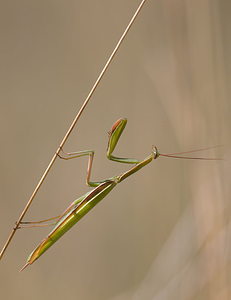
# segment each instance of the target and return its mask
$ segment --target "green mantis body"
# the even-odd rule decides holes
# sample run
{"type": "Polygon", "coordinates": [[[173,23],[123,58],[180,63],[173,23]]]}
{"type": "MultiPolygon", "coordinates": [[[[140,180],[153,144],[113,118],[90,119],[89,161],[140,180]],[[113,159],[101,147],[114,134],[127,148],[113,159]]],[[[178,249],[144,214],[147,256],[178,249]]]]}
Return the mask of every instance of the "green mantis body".
{"type": "Polygon", "coordinates": [[[87,177],[87,184],[92,187],[96,187],[94,189],[83,196],[74,201],[58,219],[54,228],[47,236],[34,250],[30,255],[25,266],[21,270],[21,271],[34,262],[74,225],[108,194],[116,185],[148,164],[154,159],[155,159],[160,155],[156,147],[153,146],[151,154],[142,161],[136,159],[124,158],[119,158],[112,155],[112,153],[126,125],[127,121],[128,120],[120,118],[112,127],[109,137],[107,152],[108,159],[122,163],[135,164],[131,169],[119,175],[112,177],[101,182],[90,182],[90,175],[94,153],[93,151],[82,151],[74,153],[71,153],[72,157],[66,158],[60,157],[66,159],[89,155],[89,159],[87,177]]]}

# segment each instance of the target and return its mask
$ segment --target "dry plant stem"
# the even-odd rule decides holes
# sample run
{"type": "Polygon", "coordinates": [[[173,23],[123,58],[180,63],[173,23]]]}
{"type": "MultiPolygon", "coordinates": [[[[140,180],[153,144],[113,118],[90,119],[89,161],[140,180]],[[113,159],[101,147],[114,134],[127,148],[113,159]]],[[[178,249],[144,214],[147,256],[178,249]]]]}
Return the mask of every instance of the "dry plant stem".
{"type": "Polygon", "coordinates": [[[94,92],[96,88],[103,76],[108,67],[123,41],[125,37],[132,25],[141,9],[146,1],[147,0],[143,0],[136,11],[132,18],[121,37],[104,67],[87,97],[79,111],[70,127],[58,148],[51,160],[47,168],[41,178],[39,182],[31,196],[28,202],[19,218],[14,227],[0,254],[0,259],[1,259],[8,246],[12,239],[19,225],[27,211],[38,191],[46,177],[57,157],[61,149],[64,145],[82,113],[94,92]]]}

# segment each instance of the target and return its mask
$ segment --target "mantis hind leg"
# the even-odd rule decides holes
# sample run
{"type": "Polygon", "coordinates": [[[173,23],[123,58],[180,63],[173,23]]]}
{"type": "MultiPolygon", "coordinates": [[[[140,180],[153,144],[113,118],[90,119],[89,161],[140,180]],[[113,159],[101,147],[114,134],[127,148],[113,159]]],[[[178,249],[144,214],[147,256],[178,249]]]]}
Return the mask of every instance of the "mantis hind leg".
{"type": "Polygon", "coordinates": [[[60,216],[55,216],[57,217],[54,217],[38,221],[21,221],[20,224],[21,224],[17,229],[27,228],[36,227],[44,227],[53,225],[57,224],[58,221],[56,221],[51,223],[45,224],[41,224],[52,220],[54,220],[60,218],[60,216]]]}

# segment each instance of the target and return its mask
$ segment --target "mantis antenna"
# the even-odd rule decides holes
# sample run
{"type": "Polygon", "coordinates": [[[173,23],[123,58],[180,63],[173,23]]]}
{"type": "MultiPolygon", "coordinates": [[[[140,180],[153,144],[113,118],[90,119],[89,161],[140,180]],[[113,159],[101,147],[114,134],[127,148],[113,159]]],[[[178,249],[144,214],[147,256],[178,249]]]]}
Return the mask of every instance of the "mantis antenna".
{"type": "Polygon", "coordinates": [[[222,158],[214,158],[200,157],[196,157],[184,156],[184,154],[199,152],[212,149],[217,148],[223,147],[225,145],[219,145],[215,146],[209,147],[193,150],[183,152],[175,153],[165,154],[159,153],[159,156],[174,158],[185,159],[208,160],[225,160],[222,158]]]}

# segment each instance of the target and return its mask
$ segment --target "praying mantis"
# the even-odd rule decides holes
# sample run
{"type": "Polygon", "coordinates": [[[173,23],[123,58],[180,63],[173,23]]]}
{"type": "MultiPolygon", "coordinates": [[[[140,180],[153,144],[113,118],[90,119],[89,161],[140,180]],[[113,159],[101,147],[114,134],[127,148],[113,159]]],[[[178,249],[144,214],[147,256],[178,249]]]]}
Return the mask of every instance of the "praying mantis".
{"type": "MultiPolygon", "coordinates": [[[[177,156],[177,154],[182,154],[186,152],[171,154],[160,154],[156,146],[152,146],[151,154],[144,159],[140,160],[129,158],[120,158],[112,155],[112,154],[123,131],[127,123],[127,119],[121,118],[115,122],[110,131],[107,149],[107,158],[110,160],[122,163],[131,164],[135,164],[132,168],[125,172],[99,182],[90,181],[90,176],[94,154],[94,150],[90,150],[68,153],[66,153],[61,149],[68,157],[63,157],[58,154],[59,157],[66,160],[84,156],[89,156],[89,157],[86,181],[88,186],[95,188],[76,200],[58,217],[45,220],[38,222],[21,222],[22,226],[20,228],[25,224],[32,223],[40,223],[54,219],[57,219],[55,223],[48,225],[55,225],[54,229],[47,235],[32,252],[29,256],[27,262],[19,272],[23,271],[27,266],[32,264],[36,260],[45,252],[60,238],[80,220],[85,215],[97,204],[109,194],[116,185],[135,173],[151,162],[153,160],[161,156],[177,158],[195,159],[218,160],[220,159],[208,158],[203,158],[185,157],[177,156]]],[[[204,149],[189,151],[190,152],[194,152],[209,149],[208,147],[204,149]]]]}

